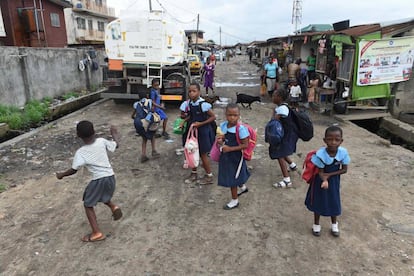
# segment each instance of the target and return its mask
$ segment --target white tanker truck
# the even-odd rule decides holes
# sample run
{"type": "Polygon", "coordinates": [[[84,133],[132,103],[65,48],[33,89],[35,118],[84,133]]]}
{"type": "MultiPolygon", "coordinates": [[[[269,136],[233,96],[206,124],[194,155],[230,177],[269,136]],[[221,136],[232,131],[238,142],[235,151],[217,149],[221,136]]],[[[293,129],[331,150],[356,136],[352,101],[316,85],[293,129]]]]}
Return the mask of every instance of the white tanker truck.
{"type": "Polygon", "coordinates": [[[104,98],[111,98],[116,100],[129,99],[137,99],[145,97],[149,94],[149,88],[153,78],[160,80],[162,101],[182,101],[186,99],[188,86],[190,81],[190,73],[187,60],[188,40],[183,29],[180,28],[176,22],[169,22],[164,19],[164,14],[159,11],[144,11],[136,15],[118,19],[109,23],[105,31],[105,48],[108,61],[108,69],[104,77],[104,83],[108,88],[108,92],[100,94],[104,98]]]}

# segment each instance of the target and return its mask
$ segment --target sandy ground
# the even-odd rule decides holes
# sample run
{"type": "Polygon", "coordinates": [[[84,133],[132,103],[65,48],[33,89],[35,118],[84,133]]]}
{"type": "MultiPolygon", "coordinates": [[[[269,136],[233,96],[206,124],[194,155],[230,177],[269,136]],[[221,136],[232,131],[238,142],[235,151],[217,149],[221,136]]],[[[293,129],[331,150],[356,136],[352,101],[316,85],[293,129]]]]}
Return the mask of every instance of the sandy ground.
{"type": "MultiPolygon", "coordinates": [[[[276,161],[271,161],[268,156],[268,148],[264,141],[264,126],[269,118],[273,106],[267,98],[261,103],[254,104],[252,110],[242,109],[242,116],[244,121],[258,128],[259,137],[254,159],[250,163],[252,175],[248,183],[250,191],[240,197],[240,208],[226,212],[221,208],[230,198],[229,190],[216,185],[202,186],[185,184],[183,180],[190,172],[182,168],[183,156],[176,156],[175,149],[180,148],[180,137],[172,134],[173,141],[157,140],[161,158],[143,164],[139,162],[140,138],[134,135],[130,105],[116,105],[111,101],[95,104],[46,126],[25,138],[0,147],[0,183],[11,187],[0,195],[0,275],[414,275],[414,224],[413,220],[414,168],[414,153],[397,146],[390,146],[380,138],[352,124],[336,122],[328,116],[312,113],[315,126],[315,137],[309,142],[298,142],[298,151],[292,158],[301,165],[307,152],[323,145],[322,137],[324,129],[332,123],[338,123],[344,130],[344,146],[349,150],[352,160],[348,173],[342,177],[342,196],[343,214],[339,218],[341,237],[335,238],[329,234],[330,222],[328,218],[321,219],[322,235],[316,238],[310,234],[314,216],[303,206],[307,185],[302,181],[298,173],[292,174],[294,186],[289,189],[274,189],[271,184],[281,179],[281,173],[276,161]],[[99,135],[108,136],[110,123],[116,125],[122,136],[121,146],[110,158],[116,174],[117,188],[113,200],[122,207],[125,216],[119,221],[112,221],[110,212],[106,206],[100,205],[96,208],[99,225],[108,238],[103,242],[83,243],[79,239],[90,231],[83,209],[81,198],[90,174],[85,170],[58,182],[53,173],[69,168],[75,150],[81,145],[74,132],[76,122],[83,119],[93,120],[99,135]]],[[[258,83],[256,66],[247,63],[245,56],[240,56],[227,63],[218,63],[216,83],[258,83]]],[[[235,100],[235,91],[258,94],[259,86],[244,85],[237,87],[217,87],[218,95],[235,100]]],[[[171,124],[178,114],[177,105],[167,105],[171,124]]],[[[214,110],[219,121],[223,121],[223,108],[216,106],[214,110]]],[[[213,164],[213,172],[217,173],[217,165],[213,164]]]]}

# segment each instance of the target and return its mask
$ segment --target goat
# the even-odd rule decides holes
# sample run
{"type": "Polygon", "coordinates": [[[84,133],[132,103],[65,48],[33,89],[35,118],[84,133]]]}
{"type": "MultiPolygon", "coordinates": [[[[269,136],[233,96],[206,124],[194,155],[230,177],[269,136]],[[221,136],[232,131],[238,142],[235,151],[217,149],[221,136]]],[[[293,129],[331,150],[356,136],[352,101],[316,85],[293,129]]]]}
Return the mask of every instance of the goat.
{"type": "Polygon", "coordinates": [[[258,101],[256,102],[261,102],[261,98],[258,96],[253,96],[241,93],[236,93],[237,97],[236,103],[240,103],[244,108],[247,108],[252,109],[251,106],[252,103],[258,101]],[[244,105],[246,104],[247,106],[244,105]]]}

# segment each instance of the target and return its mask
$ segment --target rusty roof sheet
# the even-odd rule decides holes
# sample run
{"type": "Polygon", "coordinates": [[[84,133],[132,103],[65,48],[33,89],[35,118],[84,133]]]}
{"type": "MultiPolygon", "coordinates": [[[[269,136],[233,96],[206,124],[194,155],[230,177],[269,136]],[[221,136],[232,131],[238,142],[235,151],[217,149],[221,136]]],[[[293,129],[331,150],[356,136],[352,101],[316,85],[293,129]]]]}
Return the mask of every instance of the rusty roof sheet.
{"type": "Polygon", "coordinates": [[[345,34],[353,37],[357,37],[371,33],[376,32],[381,30],[381,28],[380,24],[367,24],[365,25],[360,25],[351,27],[347,29],[336,32],[336,33],[341,34],[345,34]]]}
{"type": "Polygon", "coordinates": [[[381,31],[382,36],[391,36],[403,32],[408,31],[414,28],[414,19],[410,19],[405,22],[397,24],[393,24],[382,27],[380,23],[353,26],[347,29],[339,31],[312,32],[307,32],[299,34],[294,35],[290,35],[270,38],[265,42],[259,44],[262,45],[278,42],[285,41],[290,38],[293,40],[301,39],[306,36],[312,37],[313,36],[323,35],[342,34],[348,35],[352,37],[357,37],[376,32],[381,31]]]}

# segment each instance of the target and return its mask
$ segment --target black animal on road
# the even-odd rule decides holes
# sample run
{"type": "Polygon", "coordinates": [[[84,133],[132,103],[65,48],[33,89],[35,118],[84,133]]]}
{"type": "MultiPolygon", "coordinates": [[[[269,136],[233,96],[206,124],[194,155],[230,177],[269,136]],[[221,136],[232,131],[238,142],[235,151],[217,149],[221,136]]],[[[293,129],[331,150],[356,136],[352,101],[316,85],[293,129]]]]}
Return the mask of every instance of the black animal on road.
{"type": "Polygon", "coordinates": [[[247,108],[252,109],[251,106],[252,103],[258,101],[256,102],[261,102],[261,98],[258,96],[253,96],[241,93],[236,93],[237,97],[236,103],[240,103],[244,108],[247,108]]]}

